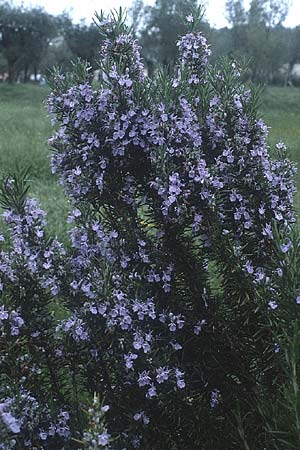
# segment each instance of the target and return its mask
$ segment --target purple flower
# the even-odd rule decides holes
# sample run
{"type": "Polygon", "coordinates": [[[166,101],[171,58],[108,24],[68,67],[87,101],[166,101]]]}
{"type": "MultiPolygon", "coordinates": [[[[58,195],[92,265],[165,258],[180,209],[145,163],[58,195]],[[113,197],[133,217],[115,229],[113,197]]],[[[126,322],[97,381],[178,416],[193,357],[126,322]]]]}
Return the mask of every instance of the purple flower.
{"type": "Polygon", "coordinates": [[[39,435],[41,439],[41,440],[46,441],[48,436],[48,434],[44,431],[40,431],[39,435]]]}
{"type": "Polygon", "coordinates": [[[4,305],[1,305],[0,310],[0,320],[4,320],[8,319],[9,315],[8,311],[6,309],[5,311],[4,305]]]}
{"type": "Polygon", "coordinates": [[[273,239],[273,236],[271,224],[267,223],[264,228],[262,234],[270,239],[273,239]]]}
{"type": "Polygon", "coordinates": [[[151,382],[151,378],[149,374],[151,372],[147,371],[143,371],[143,372],[139,374],[138,381],[139,386],[142,387],[150,384],[151,382]]]}
{"type": "Polygon", "coordinates": [[[179,389],[184,389],[186,386],[185,382],[183,378],[184,377],[184,373],[178,369],[176,369],[175,372],[176,382],[179,389]]]}
{"type": "Polygon", "coordinates": [[[173,341],[171,341],[170,344],[175,351],[178,351],[182,349],[183,348],[182,345],[177,342],[173,341]]]}
{"type": "Polygon", "coordinates": [[[280,246],[281,250],[283,253],[287,253],[292,247],[293,249],[293,245],[290,239],[289,238],[285,244],[281,244],[280,246]]]}
{"type": "Polygon", "coordinates": [[[194,332],[197,336],[198,335],[201,333],[203,325],[205,325],[207,323],[205,319],[203,319],[197,323],[194,327],[194,332]]]}
{"type": "Polygon", "coordinates": [[[138,357],[138,355],[133,353],[128,353],[130,354],[124,355],[125,363],[127,369],[132,369],[133,367],[133,363],[138,357]]]}
{"type": "Polygon", "coordinates": [[[105,430],[104,432],[98,435],[97,437],[97,441],[98,445],[102,446],[104,447],[108,445],[110,440],[110,436],[105,430]]]}
{"type": "Polygon", "coordinates": [[[4,423],[7,427],[12,433],[16,434],[20,433],[21,429],[21,425],[20,421],[13,416],[10,412],[2,412],[1,415],[2,419],[4,423]]]}
{"type": "Polygon", "coordinates": [[[268,304],[268,305],[270,309],[274,310],[278,308],[278,305],[275,300],[270,300],[268,304]]]}
{"type": "Polygon", "coordinates": [[[245,268],[246,270],[249,274],[253,274],[254,273],[254,269],[252,264],[248,259],[245,264],[245,268]]]}
{"type": "Polygon", "coordinates": [[[169,375],[170,371],[168,368],[163,367],[159,367],[156,371],[157,375],[156,374],[156,379],[159,384],[163,383],[169,379],[169,375]]]}
{"type": "Polygon", "coordinates": [[[219,390],[215,388],[215,389],[211,391],[210,398],[210,404],[211,408],[216,408],[219,403],[220,393],[220,391],[219,390]]]}
{"type": "Polygon", "coordinates": [[[153,383],[148,390],[146,396],[147,398],[152,399],[150,398],[155,397],[157,396],[157,392],[156,388],[153,383]]]}
{"type": "Polygon", "coordinates": [[[146,425],[148,425],[150,421],[148,417],[146,415],[144,411],[140,411],[140,412],[134,414],[133,418],[134,420],[139,422],[140,421],[144,423],[146,425]]]}

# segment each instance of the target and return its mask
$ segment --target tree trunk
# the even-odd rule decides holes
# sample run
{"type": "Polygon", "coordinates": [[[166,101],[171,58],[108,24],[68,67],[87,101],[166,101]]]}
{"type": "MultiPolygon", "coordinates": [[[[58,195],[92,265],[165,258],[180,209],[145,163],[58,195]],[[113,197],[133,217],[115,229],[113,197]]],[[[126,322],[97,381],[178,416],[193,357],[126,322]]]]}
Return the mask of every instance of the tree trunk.
{"type": "Polygon", "coordinates": [[[14,80],[15,64],[13,62],[9,62],[8,65],[8,82],[13,84],[14,80]]]}
{"type": "Polygon", "coordinates": [[[295,61],[290,61],[288,64],[288,66],[284,82],[284,86],[287,87],[289,85],[291,76],[295,63],[295,61]]]}
{"type": "Polygon", "coordinates": [[[24,83],[28,82],[28,73],[29,69],[28,64],[25,64],[24,69],[24,83]]]}

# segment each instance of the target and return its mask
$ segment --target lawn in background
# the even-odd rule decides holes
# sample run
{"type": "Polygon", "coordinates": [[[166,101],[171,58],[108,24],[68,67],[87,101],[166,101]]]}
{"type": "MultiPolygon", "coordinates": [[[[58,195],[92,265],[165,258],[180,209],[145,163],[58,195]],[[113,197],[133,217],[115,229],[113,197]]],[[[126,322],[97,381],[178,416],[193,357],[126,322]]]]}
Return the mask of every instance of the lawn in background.
{"type": "MultiPolygon", "coordinates": [[[[53,131],[44,104],[45,99],[49,91],[46,86],[26,85],[19,85],[11,86],[0,84],[0,175],[4,175],[15,172],[17,167],[21,168],[31,168],[31,194],[39,199],[43,208],[47,211],[49,227],[52,234],[56,235],[63,241],[66,237],[66,219],[70,207],[56,178],[51,175],[49,167],[49,159],[50,151],[46,143],[53,131]]],[[[270,128],[269,144],[273,145],[281,140],[287,144],[291,157],[300,165],[300,88],[288,88],[270,87],[263,92],[261,110],[262,117],[270,128]]],[[[297,181],[300,188],[300,174],[298,174],[297,181]]]]}
{"type": "Polygon", "coordinates": [[[33,85],[8,85],[0,84],[0,175],[4,176],[19,169],[30,168],[30,180],[31,187],[30,194],[39,199],[42,206],[47,212],[49,229],[53,235],[57,235],[61,240],[65,240],[66,228],[65,224],[69,209],[69,205],[57,180],[50,172],[50,151],[46,142],[53,132],[45,105],[45,100],[49,92],[48,87],[33,85]]]}
{"type": "Polygon", "coordinates": [[[287,145],[289,157],[297,163],[298,167],[297,182],[298,190],[300,190],[300,88],[296,88],[290,87],[286,88],[274,87],[267,87],[263,93],[261,105],[261,109],[262,117],[266,123],[270,127],[269,142],[272,147],[278,142],[282,141],[287,145]]]}

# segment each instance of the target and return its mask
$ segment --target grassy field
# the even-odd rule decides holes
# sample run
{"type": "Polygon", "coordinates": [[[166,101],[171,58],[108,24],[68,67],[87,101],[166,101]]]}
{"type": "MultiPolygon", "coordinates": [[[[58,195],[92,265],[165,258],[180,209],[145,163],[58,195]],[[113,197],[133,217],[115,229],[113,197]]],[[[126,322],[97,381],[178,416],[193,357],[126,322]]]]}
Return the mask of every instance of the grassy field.
{"type": "MultiPolygon", "coordinates": [[[[47,87],[28,85],[18,85],[14,86],[0,85],[0,171],[2,175],[15,171],[17,167],[22,168],[31,168],[31,194],[37,197],[48,214],[49,230],[63,240],[65,236],[65,222],[68,212],[69,206],[57,181],[50,173],[49,164],[49,156],[50,152],[45,141],[51,136],[52,130],[44,104],[48,91],[47,87]]],[[[270,145],[283,140],[288,146],[292,159],[300,164],[300,89],[292,88],[278,88],[272,87],[265,90],[263,94],[261,112],[263,118],[270,128],[270,145]]],[[[300,186],[300,178],[298,174],[298,186],[300,186]]]]}
{"type": "MultiPolygon", "coordinates": [[[[285,88],[273,87],[271,88],[267,88],[263,94],[261,111],[263,119],[270,128],[269,143],[273,145],[280,141],[284,141],[288,148],[290,158],[294,160],[298,165],[300,172],[300,88],[285,88]]],[[[300,188],[300,173],[298,173],[297,180],[298,188],[300,188]]]]}
{"type": "Polygon", "coordinates": [[[15,172],[17,168],[30,168],[31,180],[31,195],[39,199],[43,208],[48,212],[48,222],[51,233],[58,235],[60,239],[64,239],[65,229],[65,223],[68,213],[69,206],[66,200],[61,187],[51,173],[49,160],[50,152],[46,142],[53,132],[44,103],[49,91],[47,87],[18,85],[14,86],[0,85],[0,176],[15,172]]]}

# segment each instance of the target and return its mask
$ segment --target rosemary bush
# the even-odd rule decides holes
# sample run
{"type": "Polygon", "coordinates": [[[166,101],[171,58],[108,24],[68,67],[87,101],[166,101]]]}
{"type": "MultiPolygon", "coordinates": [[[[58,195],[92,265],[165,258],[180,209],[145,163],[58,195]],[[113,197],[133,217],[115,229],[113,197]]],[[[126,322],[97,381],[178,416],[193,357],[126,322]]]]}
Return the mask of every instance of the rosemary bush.
{"type": "MultiPolygon", "coordinates": [[[[49,142],[53,150],[52,171],[58,175],[73,206],[69,221],[72,225],[70,246],[65,247],[45,234],[45,214],[27,194],[26,174],[7,178],[2,185],[3,218],[9,230],[0,255],[1,297],[0,317],[1,345],[0,431],[2,436],[1,449],[116,449],[173,450],[262,449],[278,438],[265,402],[278,400],[291,386],[282,355],[286,339],[278,353],[280,336],[294,334],[294,328],[285,325],[291,315],[297,316],[297,305],[300,298],[295,273],[300,245],[293,245],[291,232],[295,221],[293,203],[295,169],[287,158],[284,143],[277,144],[276,159],[271,158],[266,142],[268,128],[258,117],[258,96],[254,88],[244,86],[238,64],[222,60],[215,68],[209,64],[210,49],[203,35],[197,31],[200,11],[187,17],[187,34],[178,40],[178,63],[173,77],[161,70],[151,81],[145,74],[138,46],[121,11],[108,17],[98,16],[99,31],[105,39],[98,58],[103,79],[93,85],[88,64],[77,61],[71,74],[53,73],[48,106],[57,130],[49,142]]],[[[286,435],[286,422],[282,416],[282,440],[286,435]]],[[[295,428],[299,433],[297,409],[295,428]]]]}

